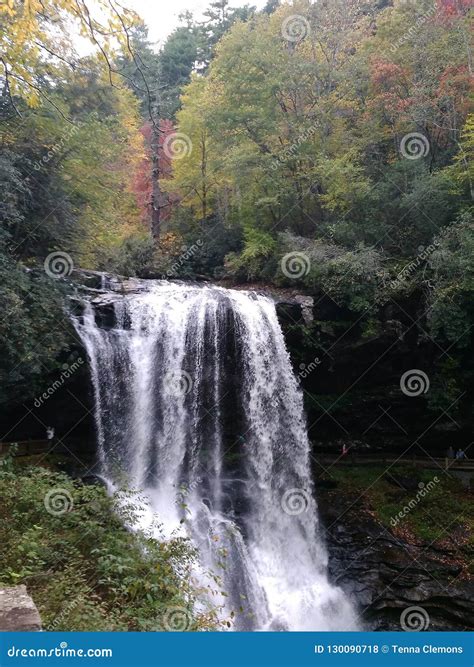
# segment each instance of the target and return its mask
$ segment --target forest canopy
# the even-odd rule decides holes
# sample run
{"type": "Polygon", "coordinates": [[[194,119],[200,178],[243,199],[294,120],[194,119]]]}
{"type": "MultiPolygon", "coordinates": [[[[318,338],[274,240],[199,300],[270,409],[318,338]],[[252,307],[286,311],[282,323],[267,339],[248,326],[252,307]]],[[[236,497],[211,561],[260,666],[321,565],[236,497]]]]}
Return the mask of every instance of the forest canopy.
{"type": "Polygon", "coordinates": [[[465,350],[473,322],[472,225],[474,118],[469,108],[472,61],[469,39],[469,3],[465,0],[352,0],[269,2],[261,12],[249,5],[230,9],[227,0],[213,1],[201,19],[187,12],[160,49],[150,42],[145,24],[136,14],[114,2],[55,0],[20,2],[10,0],[1,7],[0,68],[1,83],[0,238],[1,305],[7,316],[0,335],[7,351],[1,369],[7,394],[11,376],[17,388],[31,383],[67,344],[67,331],[50,340],[50,321],[62,310],[63,290],[55,277],[68,277],[74,267],[149,277],[196,278],[287,285],[322,291],[334,301],[362,314],[389,301],[415,293],[422,294],[430,336],[465,350]],[[36,360],[28,368],[11,374],[25,355],[36,360]],[[76,47],[79,36],[89,44],[86,56],[79,56],[76,47]],[[32,354],[39,339],[49,342],[32,354]]]}

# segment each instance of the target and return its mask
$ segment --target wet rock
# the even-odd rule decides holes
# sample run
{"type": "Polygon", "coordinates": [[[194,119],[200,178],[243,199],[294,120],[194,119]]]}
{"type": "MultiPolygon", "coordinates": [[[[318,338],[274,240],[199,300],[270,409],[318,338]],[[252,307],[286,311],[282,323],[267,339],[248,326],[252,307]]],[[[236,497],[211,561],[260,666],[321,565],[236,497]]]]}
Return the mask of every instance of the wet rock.
{"type": "Polygon", "coordinates": [[[294,298],[297,303],[301,305],[302,314],[305,324],[310,324],[314,319],[314,299],[312,296],[304,295],[296,295],[294,298]]]}
{"type": "Polygon", "coordinates": [[[280,301],[276,303],[276,310],[279,321],[283,323],[291,325],[303,322],[303,312],[301,304],[294,301],[280,301]]]}
{"type": "Polygon", "coordinates": [[[0,631],[41,631],[41,619],[38,611],[32,599],[28,594],[25,585],[21,585],[13,587],[0,589],[0,631]]]}
{"type": "Polygon", "coordinates": [[[89,270],[79,269],[74,269],[71,274],[70,279],[75,282],[87,288],[96,289],[100,289],[103,287],[104,279],[105,274],[101,272],[89,270]]]}

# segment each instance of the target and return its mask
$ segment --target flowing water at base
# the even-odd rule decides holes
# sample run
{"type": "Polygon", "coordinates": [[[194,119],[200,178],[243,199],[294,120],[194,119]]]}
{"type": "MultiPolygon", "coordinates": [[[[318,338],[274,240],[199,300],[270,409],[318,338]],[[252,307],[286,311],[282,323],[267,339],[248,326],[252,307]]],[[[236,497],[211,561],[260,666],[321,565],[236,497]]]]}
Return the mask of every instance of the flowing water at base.
{"type": "Polygon", "coordinates": [[[218,573],[226,592],[223,614],[235,611],[233,630],[356,630],[354,610],[340,589],[327,582],[327,555],[318,528],[318,517],[310,471],[309,448],[301,392],[293,372],[272,300],[251,292],[151,281],[145,291],[115,301],[115,326],[107,329],[98,326],[93,307],[88,303],[83,316],[73,320],[89,354],[95,397],[99,456],[102,474],[113,484],[127,476],[127,484],[144,492],[168,536],[184,528],[198,550],[202,569],[218,573]]]}

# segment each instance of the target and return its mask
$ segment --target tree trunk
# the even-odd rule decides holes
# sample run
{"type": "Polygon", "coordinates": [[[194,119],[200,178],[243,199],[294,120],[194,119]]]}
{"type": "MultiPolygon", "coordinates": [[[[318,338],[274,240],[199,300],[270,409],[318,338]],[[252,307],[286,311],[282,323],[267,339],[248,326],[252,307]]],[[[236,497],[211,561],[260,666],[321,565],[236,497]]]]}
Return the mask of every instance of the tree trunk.
{"type": "Polygon", "coordinates": [[[160,236],[161,218],[161,201],[160,178],[160,158],[159,154],[160,146],[160,133],[159,122],[158,103],[156,102],[153,109],[152,128],[151,140],[150,144],[151,148],[152,170],[151,175],[152,185],[150,203],[151,210],[150,217],[150,229],[153,240],[157,242],[160,236]]]}

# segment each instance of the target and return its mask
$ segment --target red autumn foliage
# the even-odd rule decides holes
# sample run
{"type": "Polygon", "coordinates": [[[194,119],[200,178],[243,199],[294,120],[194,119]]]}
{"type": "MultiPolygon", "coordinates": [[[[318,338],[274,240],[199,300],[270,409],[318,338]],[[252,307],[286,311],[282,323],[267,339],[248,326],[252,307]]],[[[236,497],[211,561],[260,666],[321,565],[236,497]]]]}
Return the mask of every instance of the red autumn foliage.
{"type": "Polygon", "coordinates": [[[373,59],[371,63],[371,81],[375,88],[389,91],[395,86],[399,87],[406,86],[406,75],[407,73],[402,67],[395,63],[379,59],[373,59]]]}
{"type": "Polygon", "coordinates": [[[470,108],[470,104],[469,95],[472,89],[472,84],[471,79],[467,65],[446,68],[439,80],[439,86],[437,92],[438,98],[450,98],[451,102],[451,107],[455,107],[458,113],[464,115],[468,113],[470,108]]]}
{"type": "MultiPolygon", "coordinates": [[[[137,202],[142,214],[142,218],[144,222],[148,223],[150,215],[150,206],[152,186],[152,149],[151,145],[152,137],[152,127],[151,122],[147,121],[140,130],[145,140],[146,156],[142,161],[138,169],[132,188],[136,196],[137,202]]],[[[170,120],[165,119],[159,121],[159,127],[160,131],[159,140],[159,161],[160,179],[168,179],[172,177],[172,161],[163,148],[164,143],[169,136],[175,132],[175,128],[170,120]]],[[[162,220],[166,222],[170,217],[177,199],[163,192],[160,203],[162,220]]]]}
{"type": "Polygon", "coordinates": [[[454,17],[462,15],[467,13],[472,6],[472,0],[437,0],[437,6],[440,17],[454,17]]]}

